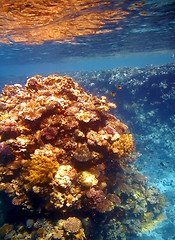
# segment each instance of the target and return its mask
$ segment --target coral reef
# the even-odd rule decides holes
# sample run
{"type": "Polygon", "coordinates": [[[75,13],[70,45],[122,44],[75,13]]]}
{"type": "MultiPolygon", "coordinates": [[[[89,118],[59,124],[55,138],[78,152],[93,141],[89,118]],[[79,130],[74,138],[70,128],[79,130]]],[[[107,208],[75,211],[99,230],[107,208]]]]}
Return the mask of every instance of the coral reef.
{"type": "Polygon", "coordinates": [[[133,137],[124,123],[108,112],[112,108],[116,108],[116,104],[108,102],[106,97],[99,98],[88,93],[69,77],[54,75],[43,77],[38,75],[29,79],[24,87],[18,84],[4,87],[0,100],[0,140],[0,190],[6,193],[14,206],[22,211],[20,224],[6,222],[0,229],[0,235],[6,239],[48,239],[53,240],[60,239],[64,240],[71,239],[125,239],[132,234],[138,234],[152,222],[154,226],[163,219],[162,211],[165,205],[165,199],[156,188],[147,186],[147,180],[133,167],[133,161],[136,156],[133,137]],[[29,216],[27,220],[25,216],[29,216]]]}

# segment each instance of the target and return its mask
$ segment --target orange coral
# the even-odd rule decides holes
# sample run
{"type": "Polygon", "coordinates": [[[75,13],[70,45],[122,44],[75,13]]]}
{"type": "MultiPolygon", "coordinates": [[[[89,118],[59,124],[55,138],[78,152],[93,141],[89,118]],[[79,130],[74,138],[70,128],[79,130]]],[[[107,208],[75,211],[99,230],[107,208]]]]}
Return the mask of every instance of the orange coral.
{"type": "Polygon", "coordinates": [[[118,154],[119,157],[125,156],[133,152],[134,148],[134,143],[132,134],[124,134],[120,136],[119,140],[118,140],[114,142],[113,142],[112,146],[112,150],[113,152],[118,154]]]}
{"type": "Polygon", "coordinates": [[[47,183],[51,181],[58,168],[58,163],[56,159],[45,157],[47,156],[39,155],[34,155],[33,153],[31,160],[28,160],[27,173],[28,173],[25,178],[30,184],[30,185],[34,186],[34,185],[47,183]]]}

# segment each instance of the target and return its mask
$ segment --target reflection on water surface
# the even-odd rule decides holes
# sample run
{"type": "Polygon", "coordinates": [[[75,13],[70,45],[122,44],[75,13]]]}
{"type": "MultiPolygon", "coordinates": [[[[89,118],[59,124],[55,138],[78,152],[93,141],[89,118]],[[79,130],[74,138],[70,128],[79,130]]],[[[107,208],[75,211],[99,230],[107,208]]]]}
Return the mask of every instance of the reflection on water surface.
{"type": "Polygon", "coordinates": [[[130,12],[132,10],[145,4],[142,3],[132,4],[128,10],[124,10],[121,5],[122,1],[117,1],[117,3],[108,1],[92,0],[76,0],[72,1],[66,0],[59,1],[51,0],[45,0],[21,1],[3,0],[0,5],[0,35],[1,37],[0,42],[7,43],[14,42],[37,43],[42,43],[43,41],[54,40],[71,39],[76,36],[105,33],[113,30],[104,28],[106,23],[116,23],[120,20],[125,18],[130,12]]]}
{"type": "Polygon", "coordinates": [[[108,1],[98,0],[76,0],[72,1],[40,0],[18,0],[14,1],[10,0],[0,0],[0,63],[5,64],[20,62],[20,64],[25,62],[57,62],[64,58],[71,57],[91,57],[108,56],[121,54],[141,52],[170,51],[172,56],[174,52],[175,28],[175,7],[174,0],[164,1],[157,0],[137,1],[132,1],[122,0],[118,1],[112,0],[108,1]]]}

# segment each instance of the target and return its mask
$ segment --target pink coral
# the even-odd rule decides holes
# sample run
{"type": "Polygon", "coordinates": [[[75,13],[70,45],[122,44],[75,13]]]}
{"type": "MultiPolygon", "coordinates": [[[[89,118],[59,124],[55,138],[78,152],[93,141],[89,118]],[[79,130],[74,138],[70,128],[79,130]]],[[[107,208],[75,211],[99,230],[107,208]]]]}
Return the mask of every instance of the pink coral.
{"type": "MultiPolygon", "coordinates": [[[[94,208],[100,212],[105,212],[113,210],[115,206],[113,202],[109,199],[108,200],[108,195],[107,195],[101,190],[96,190],[95,188],[91,188],[86,194],[87,197],[92,200],[93,206],[94,204],[93,208],[94,208]]],[[[113,198],[114,200],[114,197],[113,198]]]]}
{"type": "Polygon", "coordinates": [[[97,204],[104,201],[106,197],[106,196],[102,190],[96,190],[95,188],[91,188],[88,192],[87,190],[86,196],[89,198],[93,200],[94,204],[97,204]]]}

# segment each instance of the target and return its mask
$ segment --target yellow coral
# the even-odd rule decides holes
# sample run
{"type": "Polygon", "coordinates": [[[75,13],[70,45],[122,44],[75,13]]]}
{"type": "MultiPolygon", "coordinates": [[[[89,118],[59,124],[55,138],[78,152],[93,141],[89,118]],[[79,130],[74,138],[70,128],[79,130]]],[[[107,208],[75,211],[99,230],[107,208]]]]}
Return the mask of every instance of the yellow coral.
{"type": "Polygon", "coordinates": [[[71,186],[72,182],[72,181],[74,178],[76,174],[76,170],[71,166],[69,165],[60,165],[58,169],[53,180],[53,185],[55,185],[56,187],[56,185],[60,186],[64,188],[71,186]]]}
{"type": "Polygon", "coordinates": [[[134,143],[132,134],[124,134],[120,136],[119,140],[115,141],[116,142],[113,142],[112,146],[112,150],[113,152],[118,154],[119,156],[120,157],[125,156],[132,152],[133,152],[134,148],[134,143]]]}
{"type": "Polygon", "coordinates": [[[86,239],[85,232],[84,234],[84,230],[82,227],[79,232],[73,235],[75,236],[74,239],[77,240],[82,240],[86,239]]]}
{"type": "Polygon", "coordinates": [[[42,184],[50,182],[56,172],[58,168],[58,163],[56,159],[45,157],[47,156],[41,155],[37,155],[33,154],[32,156],[32,160],[29,160],[27,168],[28,175],[24,178],[28,181],[29,181],[32,186],[36,185],[37,184],[42,184]]]}
{"type": "Polygon", "coordinates": [[[91,173],[87,171],[84,171],[80,174],[79,179],[79,180],[83,186],[90,187],[95,185],[99,182],[98,181],[94,174],[91,173]]]}
{"type": "Polygon", "coordinates": [[[63,207],[65,203],[66,199],[66,194],[62,193],[58,191],[55,191],[51,193],[50,196],[50,203],[53,204],[56,209],[59,209],[63,207]]]}
{"type": "Polygon", "coordinates": [[[142,227],[142,231],[150,231],[156,228],[158,225],[159,224],[163,221],[165,220],[166,216],[166,214],[164,213],[162,213],[158,215],[156,219],[152,220],[153,219],[150,219],[143,224],[142,227]]]}
{"type": "Polygon", "coordinates": [[[134,195],[134,198],[138,200],[138,199],[143,200],[145,200],[145,198],[144,194],[140,191],[138,190],[134,190],[133,197],[134,195]]]}
{"type": "Polygon", "coordinates": [[[90,111],[86,111],[80,110],[79,112],[75,114],[75,116],[78,120],[86,122],[86,123],[90,121],[92,117],[91,115],[92,115],[90,111]]]}
{"type": "Polygon", "coordinates": [[[145,212],[143,216],[144,220],[147,222],[152,220],[154,216],[153,212],[145,212]]]}

